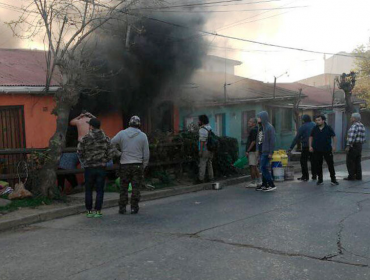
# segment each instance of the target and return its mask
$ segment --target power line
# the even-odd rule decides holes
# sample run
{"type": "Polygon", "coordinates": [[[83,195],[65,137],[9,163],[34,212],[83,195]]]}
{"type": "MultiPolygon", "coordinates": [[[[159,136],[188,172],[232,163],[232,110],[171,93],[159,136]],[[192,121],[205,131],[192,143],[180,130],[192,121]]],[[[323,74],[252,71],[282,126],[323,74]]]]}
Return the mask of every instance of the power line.
{"type": "MultiPolygon", "coordinates": [[[[271,11],[267,11],[260,13],[254,16],[243,19],[227,25],[220,28],[218,31],[227,29],[243,24],[249,23],[254,21],[251,21],[245,22],[246,20],[254,18],[266,13],[268,13],[271,11]]],[[[290,12],[288,11],[286,12],[272,16],[265,18],[262,19],[267,19],[281,15],[290,12]]],[[[298,1],[299,0],[295,0],[293,1],[279,7],[285,7],[298,1]]],[[[258,20],[254,20],[256,21],[258,20]]]]}
{"type": "MultiPolygon", "coordinates": [[[[236,2],[241,2],[244,0],[230,0],[226,1],[218,1],[202,3],[195,3],[189,4],[177,5],[158,7],[150,7],[142,8],[130,9],[133,10],[156,10],[161,9],[180,8],[200,7],[203,6],[211,7],[218,6],[232,6],[230,5],[212,5],[215,4],[225,3],[236,2]]],[[[249,2],[245,3],[231,4],[234,5],[242,5],[255,4],[273,2],[277,2],[282,0],[264,0],[266,1],[249,2]]]]}
{"type": "Polygon", "coordinates": [[[212,32],[208,31],[195,29],[190,27],[175,23],[169,22],[151,17],[150,16],[140,15],[135,14],[122,10],[119,12],[136,17],[143,18],[153,21],[172,26],[179,28],[187,29],[207,35],[217,36],[223,38],[228,39],[245,42],[262,45],[266,46],[279,48],[292,50],[305,52],[317,54],[325,54],[341,56],[348,57],[357,57],[354,55],[349,55],[337,53],[328,52],[316,51],[300,48],[291,47],[287,46],[280,45],[268,43],[256,41],[242,38],[231,36],[220,34],[215,33],[217,32],[212,32]]]}
{"type": "Polygon", "coordinates": [[[251,9],[228,10],[213,10],[193,11],[187,11],[167,10],[151,11],[149,12],[160,13],[223,13],[234,12],[232,13],[239,12],[244,12],[263,11],[271,11],[278,10],[291,9],[306,8],[310,6],[292,6],[294,7],[289,7],[271,8],[251,9]]]}

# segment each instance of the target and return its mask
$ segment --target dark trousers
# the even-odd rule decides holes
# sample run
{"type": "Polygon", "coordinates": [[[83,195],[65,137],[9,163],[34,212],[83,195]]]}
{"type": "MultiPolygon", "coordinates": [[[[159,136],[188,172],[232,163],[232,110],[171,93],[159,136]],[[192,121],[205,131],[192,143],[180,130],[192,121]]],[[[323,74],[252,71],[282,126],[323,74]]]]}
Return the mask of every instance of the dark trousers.
{"type": "Polygon", "coordinates": [[[265,183],[270,186],[273,186],[274,184],[272,178],[272,176],[269,169],[270,162],[269,155],[267,154],[262,154],[261,159],[260,166],[263,178],[263,183],[265,183]]]}
{"type": "Polygon", "coordinates": [[[106,172],[105,168],[85,168],[85,205],[87,210],[90,211],[92,210],[93,198],[92,199],[93,189],[95,185],[96,191],[95,210],[99,211],[103,208],[102,207],[104,196],[104,189],[106,176],[106,172]]]}
{"type": "MultiPolygon", "coordinates": [[[[66,179],[71,185],[73,189],[74,188],[78,185],[77,178],[75,174],[67,174],[65,175],[59,175],[57,176],[58,184],[58,186],[62,189],[60,190],[64,190],[65,182],[66,179]]],[[[60,170],[62,170],[61,168],[60,170]]]]}
{"type": "Polygon", "coordinates": [[[333,155],[331,151],[329,152],[323,152],[315,151],[314,154],[314,158],[317,174],[319,180],[323,180],[323,162],[324,158],[326,162],[327,163],[331,179],[332,181],[336,180],[336,176],[335,172],[334,165],[333,155]]]}
{"type": "Polygon", "coordinates": [[[360,143],[354,143],[347,153],[346,160],[347,167],[349,175],[348,177],[349,179],[353,179],[362,180],[362,169],[361,164],[362,148],[362,144],[360,143]]]}
{"type": "Polygon", "coordinates": [[[120,167],[120,181],[121,185],[119,205],[120,208],[125,208],[128,203],[128,191],[130,182],[132,187],[131,202],[130,200],[131,207],[138,207],[140,200],[141,196],[140,192],[140,188],[143,182],[144,176],[144,170],[142,164],[121,164],[120,167]]]}
{"type": "Polygon", "coordinates": [[[302,147],[302,150],[300,160],[301,167],[302,173],[302,178],[310,179],[309,178],[309,172],[308,165],[308,161],[310,161],[311,165],[311,171],[312,177],[316,177],[317,175],[315,164],[315,161],[311,152],[309,152],[309,148],[307,147],[302,147]]]}

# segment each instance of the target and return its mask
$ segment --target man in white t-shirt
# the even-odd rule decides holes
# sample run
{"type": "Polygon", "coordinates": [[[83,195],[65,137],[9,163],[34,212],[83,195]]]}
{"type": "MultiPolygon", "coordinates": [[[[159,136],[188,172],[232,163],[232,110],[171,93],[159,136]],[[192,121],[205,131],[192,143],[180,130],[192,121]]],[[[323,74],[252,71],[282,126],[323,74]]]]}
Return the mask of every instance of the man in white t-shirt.
{"type": "Polygon", "coordinates": [[[213,157],[213,152],[209,151],[207,148],[207,143],[209,131],[211,131],[211,127],[209,124],[209,120],[207,116],[206,115],[203,115],[199,116],[199,179],[199,183],[203,183],[205,178],[206,170],[208,170],[208,176],[209,180],[213,180],[214,176],[213,171],[212,161],[213,157]]]}

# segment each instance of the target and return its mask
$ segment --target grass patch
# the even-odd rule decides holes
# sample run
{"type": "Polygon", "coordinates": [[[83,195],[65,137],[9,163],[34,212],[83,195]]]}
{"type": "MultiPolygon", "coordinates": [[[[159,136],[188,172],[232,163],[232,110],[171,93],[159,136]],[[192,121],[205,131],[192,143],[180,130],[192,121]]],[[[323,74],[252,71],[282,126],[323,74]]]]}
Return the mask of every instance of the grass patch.
{"type": "MultiPolygon", "coordinates": [[[[19,209],[20,208],[34,208],[38,206],[44,205],[48,205],[52,203],[52,200],[44,197],[30,197],[32,198],[27,198],[19,200],[12,200],[11,203],[5,206],[1,206],[0,208],[0,212],[2,213],[6,213],[14,211],[19,209]]],[[[5,196],[1,196],[1,198],[7,199],[8,197],[6,194],[5,196]]]]}
{"type": "Polygon", "coordinates": [[[105,187],[104,191],[107,192],[115,192],[119,193],[120,191],[119,187],[114,183],[109,183],[111,184],[107,184],[105,187]]]}

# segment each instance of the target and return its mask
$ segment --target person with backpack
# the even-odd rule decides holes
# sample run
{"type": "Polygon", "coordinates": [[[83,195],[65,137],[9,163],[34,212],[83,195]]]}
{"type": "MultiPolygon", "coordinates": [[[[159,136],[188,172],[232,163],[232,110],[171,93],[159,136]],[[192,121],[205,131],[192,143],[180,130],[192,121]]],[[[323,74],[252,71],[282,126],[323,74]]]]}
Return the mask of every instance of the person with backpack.
{"type": "Polygon", "coordinates": [[[200,115],[198,125],[199,123],[199,175],[198,182],[203,183],[205,178],[206,170],[207,168],[208,172],[208,176],[209,180],[213,180],[214,176],[213,171],[212,160],[214,155],[214,151],[216,142],[211,126],[209,124],[209,118],[205,115],[200,115]]]}

